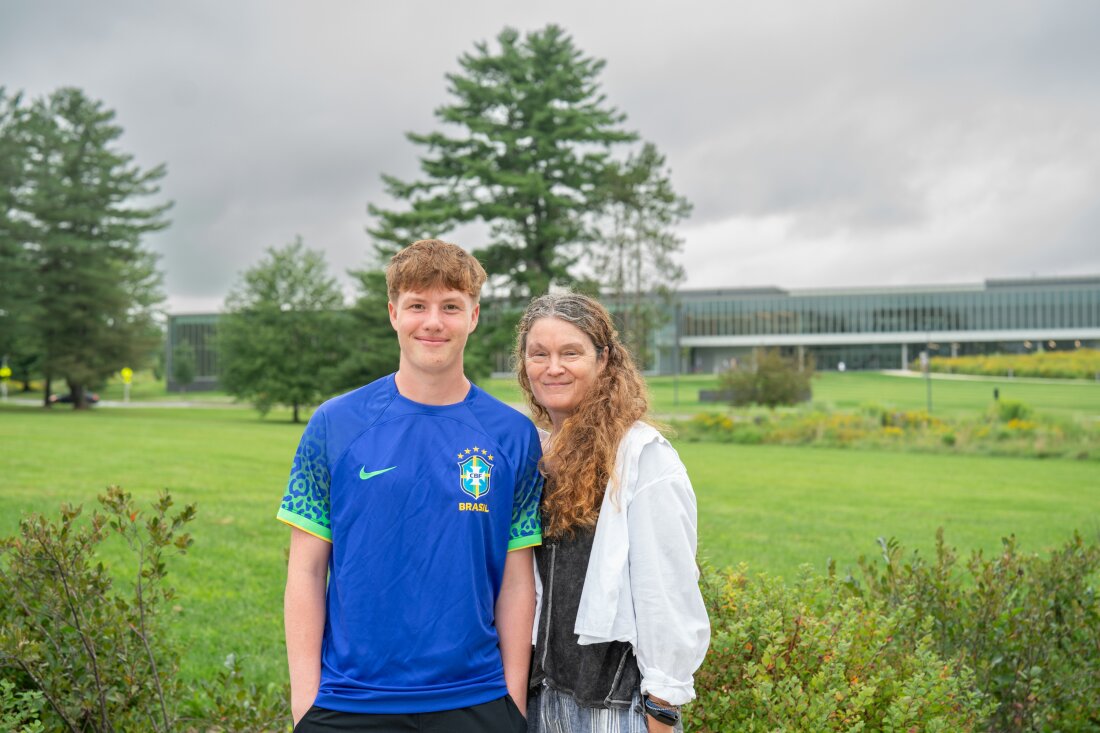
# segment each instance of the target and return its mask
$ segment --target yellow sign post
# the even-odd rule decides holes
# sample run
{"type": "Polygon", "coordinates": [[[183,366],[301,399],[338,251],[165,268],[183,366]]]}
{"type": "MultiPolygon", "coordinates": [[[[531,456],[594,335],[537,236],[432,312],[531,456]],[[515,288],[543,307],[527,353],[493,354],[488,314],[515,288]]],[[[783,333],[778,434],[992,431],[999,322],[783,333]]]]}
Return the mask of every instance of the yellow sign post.
{"type": "Polygon", "coordinates": [[[128,367],[123,367],[120,371],[120,375],[123,382],[124,396],[124,402],[130,402],[130,390],[133,374],[133,370],[128,367]]]}
{"type": "Polygon", "coordinates": [[[0,367],[0,394],[2,397],[3,401],[6,401],[8,396],[8,383],[12,374],[12,370],[6,364],[1,366],[0,367]]]}

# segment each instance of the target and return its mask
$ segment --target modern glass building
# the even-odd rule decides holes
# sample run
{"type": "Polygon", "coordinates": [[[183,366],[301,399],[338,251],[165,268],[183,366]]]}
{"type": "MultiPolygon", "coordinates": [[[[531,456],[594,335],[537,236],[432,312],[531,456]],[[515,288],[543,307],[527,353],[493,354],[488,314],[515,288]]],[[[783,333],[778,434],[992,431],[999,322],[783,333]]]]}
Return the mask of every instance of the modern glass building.
{"type": "Polygon", "coordinates": [[[681,291],[665,326],[656,337],[661,356],[655,370],[665,374],[675,370],[676,343],[681,347],[681,371],[702,373],[724,370],[732,360],[746,358],[757,347],[779,347],[788,353],[812,357],[818,369],[836,369],[842,361],[850,369],[906,369],[923,349],[935,355],[958,355],[989,352],[1019,352],[1096,346],[1100,341],[1100,276],[1091,277],[991,280],[975,285],[805,290],[782,290],[778,288],[681,291]]]}
{"type": "MultiPolygon", "coordinates": [[[[974,285],[797,290],[775,288],[682,290],[664,307],[663,325],[652,334],[654,362],[645,366],[650,373],[712,373],[727,369],[733,360],[750,358],[755,348],[778,347],[789,355],[812,359],[818,369],[836,369],[842,361],[847,369],[905,369],[926,349],[931,355],[961,355],[991,352],[1023,352],[1100,346],[1100,276],[993,280],[974,285]]],[[[173,345],[187,339],[196,354],[196,380],[189,390],[217,385],[218,361],[215,338],[218,314],[169,316],[167,355],[170,375],[173,345]]],[[[496,304],[488,298],[482,301],[482,324],[492,323],[496,304]]],[[[497,368],[507,369],[509,353],[497,354],[497,368]]]]}
{"type": "Polygon", "coordinates": [[[186,388],[191,391],[214,389],[218,386],[219,373],[216,335],[219,314],[187,314],[168,316],[165,361],[165,373],[167,377],[167,389],[171,392],[180,391],[181,387],[173,378],[173,355],[178,344],[185,342],[191,345],[195,359],[195,381],[186,388]]]}

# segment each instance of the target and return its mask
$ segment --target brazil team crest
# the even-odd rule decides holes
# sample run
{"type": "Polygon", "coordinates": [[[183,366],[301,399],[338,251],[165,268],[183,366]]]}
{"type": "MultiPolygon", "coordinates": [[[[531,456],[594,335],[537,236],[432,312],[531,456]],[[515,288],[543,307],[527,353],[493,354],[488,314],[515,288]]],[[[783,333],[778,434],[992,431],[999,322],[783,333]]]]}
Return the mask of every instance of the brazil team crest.
{"type": "Polygon", "coordinates": [[[490,489],[491,474],[493,466],[492,462],[493,456],[489,451],[475,446],[459,453],[459,469],[460,485],[463,491],[475,500],[487,494],[490,489]]]}

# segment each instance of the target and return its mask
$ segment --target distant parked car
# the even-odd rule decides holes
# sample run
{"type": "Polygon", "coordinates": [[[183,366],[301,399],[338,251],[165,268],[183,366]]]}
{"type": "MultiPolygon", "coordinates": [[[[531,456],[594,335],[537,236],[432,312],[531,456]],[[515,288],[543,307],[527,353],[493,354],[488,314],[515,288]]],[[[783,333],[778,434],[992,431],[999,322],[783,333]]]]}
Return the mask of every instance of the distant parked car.
{"type": "MultiPolygon", "coordinates": [[[[74,400],[71,392],[61,395],[51,394],[49,400],[50,404],[71,404],[74,400]]],[[[85,392],[85,400],[88,405],[93,405],[99,402],[100,398],[98,394],[94,392],[85,392]]]]}

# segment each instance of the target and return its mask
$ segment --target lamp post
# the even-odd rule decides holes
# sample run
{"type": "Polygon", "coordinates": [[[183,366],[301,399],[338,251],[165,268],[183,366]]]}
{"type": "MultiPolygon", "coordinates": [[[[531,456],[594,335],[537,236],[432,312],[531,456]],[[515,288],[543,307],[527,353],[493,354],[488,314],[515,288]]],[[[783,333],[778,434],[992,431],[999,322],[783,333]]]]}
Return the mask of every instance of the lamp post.
{"type": "Polygon", "coordinates": [[[681,313],[682,315],[681,303],[677,300],[674,310],[674,350],[673,397],[673,404],[674,408],[678,408],[678,385],[680,369],[681,353],[681,313]]]}
{"type": "Polygon", "coordinates": [[[932,412],[932,392],[930,376],[929,353],[927,349],[920,351],[920,361],[922,370],[924,374],[926,385],[926,411],[930,416],[932,412]]]}

